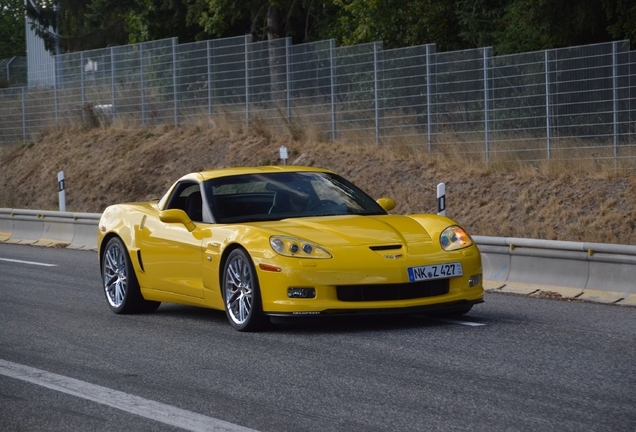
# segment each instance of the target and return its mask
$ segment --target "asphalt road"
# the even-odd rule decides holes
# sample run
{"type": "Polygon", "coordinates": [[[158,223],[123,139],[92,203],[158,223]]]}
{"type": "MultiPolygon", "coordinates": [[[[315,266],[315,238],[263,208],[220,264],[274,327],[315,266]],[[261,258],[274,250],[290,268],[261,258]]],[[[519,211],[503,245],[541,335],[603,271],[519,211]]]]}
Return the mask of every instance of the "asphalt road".
{"type": "Polygon", "coordinates": [[[0,430],[124,430],[149,431],[193,429],[239,430],[243,427],[263,431],[636,431],[636,308],[491,294],[458,323],[417,316],[287,325],[263,333],[245,334],[232,330],[223,312],[164,304],[154,314],[119,316],[109,311],[101,290],[96,253],[0,244],[0,430]]]}

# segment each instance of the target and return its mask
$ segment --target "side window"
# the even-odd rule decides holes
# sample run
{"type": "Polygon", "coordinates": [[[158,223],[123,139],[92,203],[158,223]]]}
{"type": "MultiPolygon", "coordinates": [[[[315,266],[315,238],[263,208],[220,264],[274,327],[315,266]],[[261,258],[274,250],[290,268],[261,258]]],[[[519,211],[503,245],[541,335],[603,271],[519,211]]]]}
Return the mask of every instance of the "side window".
{"type": "Polygon", "coordinates": [[[193,222],[202,222],[202,201],[199,183],[184,182],[178,185],[175,189],[167,204],[166,209],[180,209],[186,212],[193,222]]]}

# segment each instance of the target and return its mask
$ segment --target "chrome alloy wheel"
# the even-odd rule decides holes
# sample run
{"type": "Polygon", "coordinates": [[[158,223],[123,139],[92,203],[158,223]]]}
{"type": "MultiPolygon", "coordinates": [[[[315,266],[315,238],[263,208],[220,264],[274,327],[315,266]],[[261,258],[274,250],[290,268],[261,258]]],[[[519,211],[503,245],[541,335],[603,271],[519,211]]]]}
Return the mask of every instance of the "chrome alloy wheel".
{"type": "Polygon", "coordinates": [[[230,261],[226,267],[225,283],[224,290],[227,314],[235,324],[240,325],[245,323],[249,320],[253,305],[253,277],[251,269],[249,265],[241,255],[235,255],[230,261]]]}
{"type": "Polygon", "coordinates": [[[110,305],[114,308],[119,308],[124,301],[127,288],[127,269],[125,255],[117,243],[111,243],[106,251],[105,256],[104,269],[103,273],[104,287],[107,299],[110,305]]]}

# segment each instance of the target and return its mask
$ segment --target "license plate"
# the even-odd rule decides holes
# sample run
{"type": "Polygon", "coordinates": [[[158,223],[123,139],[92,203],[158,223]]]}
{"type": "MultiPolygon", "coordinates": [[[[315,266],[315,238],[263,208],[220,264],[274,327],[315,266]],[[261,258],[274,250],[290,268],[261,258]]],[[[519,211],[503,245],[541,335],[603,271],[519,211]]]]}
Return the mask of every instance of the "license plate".
{"type": "Polygon", "coordinates": [[[430,280],[454,277],[463,275],[461,263],[457,262],[452,263],[447,263],[407,268],[410,283],[411,282],[426,280],[430,280]]]}

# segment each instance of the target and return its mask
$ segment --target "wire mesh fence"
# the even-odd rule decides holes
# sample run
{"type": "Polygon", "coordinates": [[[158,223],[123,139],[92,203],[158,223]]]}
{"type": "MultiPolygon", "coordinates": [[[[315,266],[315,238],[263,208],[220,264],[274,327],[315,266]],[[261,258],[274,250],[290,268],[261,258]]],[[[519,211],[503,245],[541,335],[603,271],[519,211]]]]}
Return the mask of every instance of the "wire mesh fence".
{"type": "Polygon", "coordinates": [[[484,161],[603,160],[632,167],[636,159],[636,56],[626,41],[493,57],[491,48],[439,53],[430,45],[384,50],[381,42],[337,48],[332,40],[292,46],[290,39],[255,42],[248,36],[178,44],[177,38],[57,56],[54,65],[55,85],[0,89],[0,144],[28,141],[43,130],[74,124],[93,126],[117,121],[135,125],[188,124],[205,120],[212,127],[220,121],[248,128],[265,124],[296,133],[312,132],[328,140],[365,141],[383,145],[397,144],[422,147],[432,153],[459,154],[484,161]]]}

